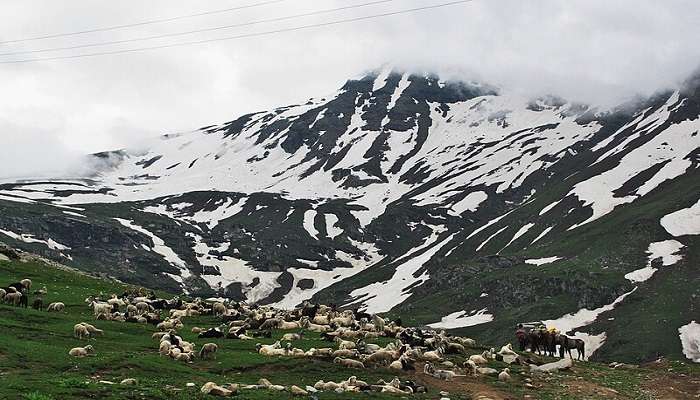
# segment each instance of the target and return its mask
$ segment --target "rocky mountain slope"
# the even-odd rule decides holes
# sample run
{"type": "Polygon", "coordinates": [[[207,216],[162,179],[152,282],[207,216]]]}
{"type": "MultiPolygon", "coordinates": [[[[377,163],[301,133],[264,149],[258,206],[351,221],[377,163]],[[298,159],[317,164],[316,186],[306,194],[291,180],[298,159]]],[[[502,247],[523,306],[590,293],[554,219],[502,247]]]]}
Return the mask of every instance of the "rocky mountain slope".
{"type": "Polygon", "coordinates": [[[124,281],[176,291],[291,307],[309,298],[396,315],[415,323],[463,330],[471,335],[510,338],[515,322],[545,321],[587,341],[589,356],[643,360],[662,354],[699,359],[700,301],[699,243],[700,225],[700,77],[690,78],[681,88],[605,111],[552,96],[538,99],[523,98],[483,84],[443,81],[438,76],[402,73],[386,69],[346,83],[337,93],[302,104],[246,115],[225,124],[205,127],[193,132],[166,135],[149,143],[145,150],[105,152],[91,157],[98,170],[94,177],[0,183],[0,240],[89,271],[103,273],[124,281]]]}

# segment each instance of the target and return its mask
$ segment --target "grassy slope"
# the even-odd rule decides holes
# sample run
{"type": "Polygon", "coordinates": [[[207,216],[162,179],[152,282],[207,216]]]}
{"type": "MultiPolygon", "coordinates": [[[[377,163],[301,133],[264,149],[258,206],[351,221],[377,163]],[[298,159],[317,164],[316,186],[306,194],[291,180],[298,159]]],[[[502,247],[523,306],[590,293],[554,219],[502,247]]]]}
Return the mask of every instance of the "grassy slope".
{"type": "MultiPolygon", "coordinates": [[[[198,389],[205,381],[253,383],[263,376],[278,384],[312,385],[317,379],[340,380],[352,375],[373,382],[380,378],[389,379],[394,375],[387,370],[350,371],[325,361],[300,359],[266,358],[255,353],[253,341],[205,339],[219,344],[218,360],[206,361],[197,360],[194,364],[183,364],[157,355],[157,341],[150,338],[153,326],[102,321],[91,322],[106,332],[104,337],[89,341],[97,349],[97,356],[76,360],[67,355],[68,349],[86,344],[72,337],[72,326],[79,321],[91,321],[90,311],[83,301],[88,294],[119,292],[123,285],[49,267],[42,264],[0,261],[0,282],[11,282],[26,277],[31,278],[37,287],[45,285],[50,289],[45,302],[62,301],[68,306],[65,313],[55,314],[0,305],[0,399],[19,399],[29,392],[51,396],[33,398],[74,399],[94,398],[107,399],[139,398],[162,399],[181,399],[204,398],[197,390],[183,388],[186,382],[195,382],[198,389]],[[119,381],[124,378],[138,378],[138,387],[98,384],[99,380],[119,381]]],[[[540,398],[597,398],[569,393],[564,383],[572,378],[568,374],[586,375],[591,384],[614,388],[626,398],[646,398],[640,386],[650,372],[642,369],[630,371],[614,371],[597,364],[579,364],[574,372],[561,374],[538,382],[540,398]]],[[[490,378],[467,381],[451,390],[453,399],[461,391],[463,398],[469,398],[475,387],[497,394],[522,397],[526,392],[518,375],[515,382],[507,385],[490,378]]],[[[210,317],[186,318],[186,328],[181,332],[186,339],[202,345],[188,330],[193,326],[213,326],[216,322],[210,317]]],[[[288,398],[287,394],[262,391],[247,391],[238,398],[288,398]]],[[[294,345],[305,349],[325,346],[314,336],[294,345]]],[[[318,398],[366,398],[366,393],[353,396],[323,393],[318,398]]],[[[686,367],[692,373],[698,375],[697,367],[686,367]]],[[[373,398],[388,398],[392,396],[373,394],[373,398]]],[[[428,399],[437,396],[434,389],[428,399]]],[[[420,373],[411,378],[421,379],[420,373]]],[[[494,367],[503,367],[494,362],[494,367]]]]}

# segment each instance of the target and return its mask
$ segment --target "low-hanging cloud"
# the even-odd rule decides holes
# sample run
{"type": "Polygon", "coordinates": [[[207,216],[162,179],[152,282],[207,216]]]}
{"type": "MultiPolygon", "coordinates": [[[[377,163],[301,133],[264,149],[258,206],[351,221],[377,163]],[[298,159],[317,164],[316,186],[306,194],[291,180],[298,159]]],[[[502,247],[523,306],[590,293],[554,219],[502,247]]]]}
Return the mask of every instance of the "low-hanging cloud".
{"type": "MultiPolygon", "coordinates": [[[[468,3],[417,13],[288,33],[120,55],[20,64],[0,64],[3,89],[0,93],[0,140],[5,148],[0,178],[57,174],[75,170],[85,153],[135,146],[140,140],[164,133],[182,131],[229,120],[241,114],[328,95],[349,78],[388,63],[407,70],[433,71],[452,78],[480,81],[532,96],[554,94],[570,99],[605,106],[676,85],[700,65],[700,27],[694,17],[700,14],[700,2],[689,0],[618,0],[613,2],[598,0],[475,0],[468,3]]],[[[71,6],[37,0],[0,3],[0,13],[11,16],[0,31],[0,40],[85,29],[251,3],[255,1],[219,0],[203,3],[167,0],[154,0],[135,7],[118,2],[95,3],[88,0],[70,2],[71,6]]],[[[0,53],[121,39],[237,23],[364,2],[291,0],[258,8],[114,31],[29,42],[0,44],[0,53]]],[[[400,0],[344,12],[205,34],[99,48],[109,50],[262,31],[439,3],[443,0],[400,0]]],[[[81,53],[75,51],[13,56],[17,58],[81,53]]]]}

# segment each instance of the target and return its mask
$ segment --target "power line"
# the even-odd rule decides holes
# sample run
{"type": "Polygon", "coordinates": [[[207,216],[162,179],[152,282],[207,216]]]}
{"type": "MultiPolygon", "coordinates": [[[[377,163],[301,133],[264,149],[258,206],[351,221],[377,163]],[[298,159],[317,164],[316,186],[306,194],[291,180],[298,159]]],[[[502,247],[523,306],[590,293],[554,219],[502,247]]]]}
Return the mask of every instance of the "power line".
{"type": "Polygon", "coordinates": [[[0,53],[0,56],[16,55],[68,50],[73,50],[83,48],[135,42],[194,34],[213,31],[254,25],[271,22],[277,22],[299,18],[324,14],[333,12],[359,8],[380,4],[392,2],[396,0],[379,0],[370,2],[310,12],[248,22],[186,31],[127,39],[101,42],[70,46],[49,48],[34,50],[28,50],[4,53],[0,53]]]}
{"type": "Polygon", "coordinates": [[[234,11],[258,7],[271,4],[283,2],[287,0],[269,0],[262,2],[223,9],[207,11],[190,14],[164,18],[155,19],[132,23],[100,28],[95,28],[86,30],[32,37],[0,41],[0,44],[14,43],[61,37],[72,36],[83,34],[99,32],[116,30],[133,27],[168,22],[184,19],[234,11]]]}
{"type": "Polygon", "coordinates": [[[441,8],[471,2],[475,0],[458,0],[449,2],[383,13],[343,19],[322,23],[311,24],[288,28],[245,34],[193,41],[145,47],[82,54],[28,59],[5,61],[0,61],[0,64],[10,64],[70,59],[128,53],[160,49],[222,41],[254,37],[271,35],[281,33],[299,31],[321,27],[331,26],[360,21],[368,20],[426,10],[441,8]]]}

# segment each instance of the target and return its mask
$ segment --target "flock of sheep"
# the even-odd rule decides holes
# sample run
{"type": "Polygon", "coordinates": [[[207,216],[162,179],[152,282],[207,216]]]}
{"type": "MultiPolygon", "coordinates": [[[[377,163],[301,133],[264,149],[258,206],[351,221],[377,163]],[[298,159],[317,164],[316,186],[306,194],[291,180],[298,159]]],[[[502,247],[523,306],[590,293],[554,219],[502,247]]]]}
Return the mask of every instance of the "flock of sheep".
{"type": "MultiPolygon", "coordinates": [[[[0,301],[10,305],[27,308],[30,290],[32,286],[32,281],[29,279],[24,279],[0,289],[0,301]]],[[[45,296],[48,292],[45,286],[40,289],[35,291],[34,294],[36,297],[32,304],[33,309],[44,310],[44,305],[43,296],[45,296]]],[[[45,309],[49,312],[62,312],[65,308],[65,304],[61,302],[56,302],[48,305],[45,309]]]]}
{"type": "MultiPolygon", "coordinates": [[[[293,310],[282,310],[271,307],[224,301],[208,301],[197,298],[191,301],[158,299],[152,294],[147,296],[140,292],[126,292],[121,296],[113,295],[109,298],[89,297],[84,301],[91,309],[96,320],[104,320],[154,324],[159,331],[151,336],[158,341],[158,353],[177,361],[191,363],[198,359],[215,359],[218,348],[217,343],[205,343],[197,352],[195,344],[184,340],[177,333],[186,327],[182,319],[200,315],[214,315],[219,321],[216,326],[208,328],[194,327],[190,330],[201,338],[223,338],[251,341],[257,337],[271,338],[274,330],[294,330],[298,332],[282,334],[281,339],[272,344],[258,343],[250,347],[265,356],[325,359],[348,369],[386,368],[394,372],[415,371],[421,365],[423,374],[449,381],[467,376],[492,375],[503,381],[512,380],[507,367],[500,371],[486,366],[492,359],[522,365],[543,364],[514,352],[509,343],[496,352],[494,348],[480,352],[475,351],[476,344],[473,339],[450,335],[443,331],[405,327],[400,320],[388,321],[379,316],[351,310],[340,311],[330,306],[305,303],[293,310]],[[292,345],[303,341],[305,332],[317,332],[328,346],[303,350],[292,345]],[[377,344],[379,337],[386,345],[377,344]]],[[[256,385],[230,385],[226,387],[209,382],[201,388],[202,392],[227,396],[244,389],[261,389],[284,390],[301,395],[319,391],[375,391],[402,394],[426,392],[426,388],[411,381],[403,381],[397,378],[389,382],[381,381],[371,385],[352,376],[348,380],[337,382],[320,382],[306,387],[274,385],[263,379],[256,385]]],[[[82,322],[74,326],[73,335],[79,339],[89,339],[104,335],[103,331],[88,323],[82,322]]],[[[19,290],[1,293],[6,301],[9,295],[13,305],[17,296],[31,289],[31,280],[24,279],[19,290]]],[[[68,355],[75,357],[93,356],[97,350],[91,345],[69,349],[68,355]]],[[[53,303],[48,307],[49,311],[64,311],[64,303],[53,303]]]]}

